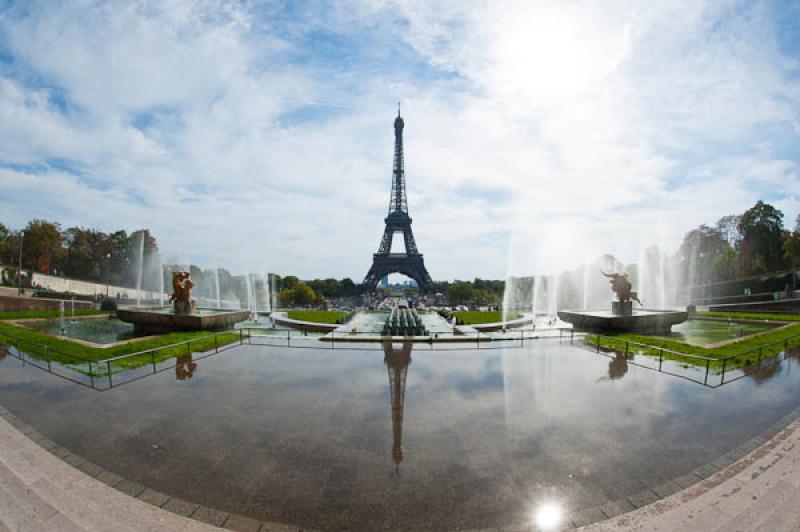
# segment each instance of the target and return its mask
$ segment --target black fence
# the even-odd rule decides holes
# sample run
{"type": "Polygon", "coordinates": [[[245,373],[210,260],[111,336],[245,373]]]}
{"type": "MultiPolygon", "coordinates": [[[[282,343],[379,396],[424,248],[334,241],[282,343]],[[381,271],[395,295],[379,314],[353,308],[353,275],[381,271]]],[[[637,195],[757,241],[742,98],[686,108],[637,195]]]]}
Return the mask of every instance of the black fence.
{"type": "Polygon", "coordinates": [[[180,363],[180,355],[171,355],[161,360],[159,354],[167,350],[186,347],[186,356],[191,357],[198,353],[192,349],[199,342],[213,338],[214,342],[213,348],[199,352],[198,360],[221,352],[244,343],[247,335],[242,331],[238,333],[238,339],[231,341],[220,341],[220,336],[231,337],[231,332],[219,332],[171,344],[99,360],[90,359],[56,349],[45,343],[40,344],[0,330],[0,339],[10,344],[9,354],[23,362],[75,383],[100,391],[175,367],[180,363]],[[136,357],[143,359],[141,363],[127,364],[136,357]]]}
{"type": "Polygon", "coordinates": [[[639,342],[624,340],[624,348],[603,346],[602,340],[617,342],[621,344],[623,340],[598,334],[592,334],[584,337],[584,343],[597,353],[607,355],[613,353],[625,356],[629,364],[687,379],[714,388],[738,380],[761,370],[765,364],[776,364],[790,357],[789,348],[793,340],[800,338],[800,334],[790,336],[778,341],[765,344],[723,357],[712,357],[687,353],[639,342]],[[640,355],[638,359],[629,360],[636,355],[640,355]]]}
{"type": "Polygon", "coordinates": [[[10,345],[9,354],[28,364],[80,385],[102,391],[183,365],[206,358],[240,345],[257,345],[271,347],[376,351],[376,344],[412,342],[416,350],[435,351],[474,349],[499,349],[522,348],[534,341],[553,339],[585,346],[595,353],[611,358],[622,356],[628,364],[682,378],[713,388],[738,380],[761,370],[764,365],[777,364],[790,357],[789,346],[800,334],[719,358],[686,353],[643,343],[596,334],[575,333],[572,328],[532,329],[489,333],[445,334],[432,334],[426,337],[383,336],[372,332],[353,332],[311,333],[297,330],[256,327],[243,327],[233,332],[238,336],[231,342],[231,331],[214,333],[180,342],[99,360],[93,360],[0,331],[0,338],[10,345]],[[195,351],[194,346],[213,338],[213,347],[195,351]],[[165,350],[186,349],[185,355],[172,353],[162,359],[161,355],[165,350]],[[603,346],[603,340],[617,342],[617,347],[603,346]]]}

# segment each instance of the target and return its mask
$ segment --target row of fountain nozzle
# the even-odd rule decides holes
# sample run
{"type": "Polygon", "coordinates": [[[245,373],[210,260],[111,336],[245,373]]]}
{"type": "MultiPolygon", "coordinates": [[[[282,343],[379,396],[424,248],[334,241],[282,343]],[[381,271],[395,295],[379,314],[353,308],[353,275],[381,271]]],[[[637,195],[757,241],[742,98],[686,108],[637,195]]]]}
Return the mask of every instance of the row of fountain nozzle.
{"type": "Polygon", "coordinates": [[[422,321],[416,310],[407,308],[395,307],[385,321],[383,329],[383,335],[392,336],[426,336],[428,332],[422,323],[422,321]]]}

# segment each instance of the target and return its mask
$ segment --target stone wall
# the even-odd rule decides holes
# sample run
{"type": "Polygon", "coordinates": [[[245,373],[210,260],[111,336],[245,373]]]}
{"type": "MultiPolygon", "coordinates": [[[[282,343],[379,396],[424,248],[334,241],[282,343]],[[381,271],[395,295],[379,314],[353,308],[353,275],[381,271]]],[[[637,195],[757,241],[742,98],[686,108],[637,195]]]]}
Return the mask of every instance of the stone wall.
{"type": "MultiPolygon", "coordinates": [[[[59,310],[62,300],[41,298],[21,297],[0,294],[0,311],[7,312],[36,311],[55,310],[59,310]]],[[[91,309],[95,308],[94,303],[76,300],[74,304],[76,309],[91,309]]],[[[66,307],[71,309],[71,302],[65,302],[66,307]]]]}
{"type": "Polygon", "coordinates": [[[783,299],[765,302],[742,303],[734,304],[712,305],[708,307],[710,311],[747,312],[786,312],[795,313],[800,312],[800,299],[795,298],[793,299],[783,299]]]}
{"type": "MultiPolygon", "coordinates": [[[[107,292],[107,288],[105,284],[60,277],[37,273],[34,272],[32,282],[36,285],[40,285],[44,288],[63,293],[67,292],[77,294],[94,296],[98,294],[105,295],[107,292]]],[[[136,300],[138,291],[134,288],[109,285],[108,288],[108,293],[110,297],[115,297],[117,293],[125,294],[127,299],[136,300]]],[[[142,299],[158,299],[158,293],[151,291],[141,290],[140,293],[142,299]]]]}

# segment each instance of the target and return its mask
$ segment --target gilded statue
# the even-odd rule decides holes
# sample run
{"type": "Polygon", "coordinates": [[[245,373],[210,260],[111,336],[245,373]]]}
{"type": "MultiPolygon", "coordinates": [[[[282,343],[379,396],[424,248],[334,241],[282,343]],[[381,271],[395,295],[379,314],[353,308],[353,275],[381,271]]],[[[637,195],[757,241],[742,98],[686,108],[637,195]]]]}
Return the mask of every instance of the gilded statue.
{"type": "Polygon", "coordinates": [[[191,297],[191,289],[195,286],[190,277],[189,272],[183,271],[174,271],[172,278],[172,284],[173,292],[170,297],[170,301],[174,302],[174,307],[177,314],[186,314],[191,313],[192,308],[191,297]]]}

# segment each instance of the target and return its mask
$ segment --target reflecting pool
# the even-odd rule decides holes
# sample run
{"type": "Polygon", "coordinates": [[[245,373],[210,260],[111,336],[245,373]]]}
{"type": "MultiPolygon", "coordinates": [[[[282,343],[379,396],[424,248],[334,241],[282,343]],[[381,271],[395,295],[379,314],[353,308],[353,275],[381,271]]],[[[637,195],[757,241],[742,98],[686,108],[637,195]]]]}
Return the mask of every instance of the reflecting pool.
{"type": "Polygon", "coordinates": [[[746,377],[716,389],[611,359],[559,340],[537,340],[520,347],[465,349],[454,345],[440,351],[410,344],[339,344],[336,349],[267,347],[244,345],[201,360],[182,357],[175,368],[102,392],[74,385],[9,357],[0,360],[0,404],[48,437],[86,459],[144,486],[194,502],[251,517],[318,529],[439,529],[492,527],[523,523],[588,508],[609,508],[625,500],[645,500],[676,486],[676,478],[700,480],[691,473],[762,433],[800,405],[800,372],[791,358],[757,378],[746,377]]]}
{"type": "Polygon", "coordinates": [[[765,331],[780,326],[773,323],[765,323],[761,324],[729,321],[689,320],[677,325],[673,325],[671,337],[698,346],[706,346],[729,340],[733,340],[759,332],[765,331]]]}
{"type": "Polygon", "coordinates": [[[71,320],[66,318],[63,322],[63,330],[61,320],[57,319],[38,320],[25,322],[24,326],[31,329],[53,335],[59,335],[100,344],[107,344],[130,339],[135,337],[133,325],[114,318],[107,318],[87,318],[71,320]]]}

